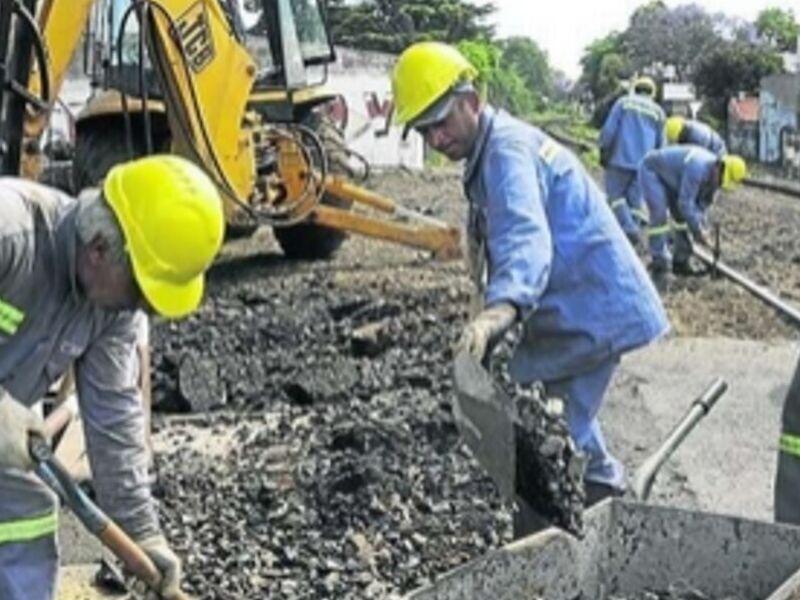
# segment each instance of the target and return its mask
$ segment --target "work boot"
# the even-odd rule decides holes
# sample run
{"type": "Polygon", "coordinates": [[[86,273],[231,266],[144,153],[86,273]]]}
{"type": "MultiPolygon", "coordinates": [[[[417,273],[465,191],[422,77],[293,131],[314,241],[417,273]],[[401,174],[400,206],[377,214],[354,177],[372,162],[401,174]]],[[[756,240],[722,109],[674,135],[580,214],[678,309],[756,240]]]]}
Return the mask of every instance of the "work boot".
{"type": "Polygon", "coordinates": [[[679,276],[690,277],[698,277],[708,275],[708,268],[703,265],[699,265],[690,259],[679,261],[673,261],[672,269],[672,273],[679,276]]]}
{"type": "Polygon", "coordinates": [[[657,290],[661,293],[669,292],[673,281],[673,276],[670,268],[664,264],[652,264],[652,262],[648,270],[652,281],[657,290]]]}
{"type": "Polygon", "coordinates": [[[588,508],[593,505],[598,503],[607,498],[614,497],[621,497],[625,491],[607,484],[591,481],[585,481],[584,485],[585,495],[584,506],[588,508]]]}

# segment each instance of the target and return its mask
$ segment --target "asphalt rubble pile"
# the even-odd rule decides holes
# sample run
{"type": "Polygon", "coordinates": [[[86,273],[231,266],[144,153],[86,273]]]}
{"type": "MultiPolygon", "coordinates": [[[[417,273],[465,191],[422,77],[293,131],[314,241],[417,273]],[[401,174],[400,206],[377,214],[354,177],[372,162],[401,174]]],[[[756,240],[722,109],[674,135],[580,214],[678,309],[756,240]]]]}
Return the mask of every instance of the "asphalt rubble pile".
{"type": "Polygon", "coordinates": [[[510,517],[492,484],[460,443],[452,417],[451,345],[460,328],[466,298],[449,288],[390,294],[338,289],[324,274],[299,277],[276,293],[255,282],[229,286],[210,298],[199,315],[181,323],[159,323],[153,331],[154,401],[162,410],[204,410],[194,423],[212,432],[234,429],[237,442],[227,455],[209,457],[187,445],[156,456],[162,517],[167,534],[185,560],[187,590],[201,598],[383,598],[407,592],[511,539],[510,517]],[[181,390],[219,387],[203,399],[204,406],[195,408],[181,390]],[[181,384],[181,375],[201,377],[202,385],[181,384]],[[217,369],[210,378],[201,371],[217,369]],[[187,361],[204,368],[186,368],[187,361]]]}

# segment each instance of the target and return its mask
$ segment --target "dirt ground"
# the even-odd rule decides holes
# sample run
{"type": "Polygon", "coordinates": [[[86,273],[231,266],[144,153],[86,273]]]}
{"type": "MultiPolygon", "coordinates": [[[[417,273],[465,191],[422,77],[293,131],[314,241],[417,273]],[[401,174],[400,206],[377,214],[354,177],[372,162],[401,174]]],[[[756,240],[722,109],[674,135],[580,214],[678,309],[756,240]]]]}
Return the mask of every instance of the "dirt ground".
{"type": "MultiPolygon", "coordinates": [[[[464,321],[470,285],[462,262],[434,263],[424,253],[360,238],[349,239],[332,262],[285,261],[266,229],[253,238],[230,243],[210,276],[207,301],[198,314],[181,323],[154,323],[154,399],[162,413],[156,416],[158,492],[165,529],[185,561],[188,590],[203,599],[385,598],[404,594],[443,572],[511,539],[510,518],[492,484],[460,444],[452,419],[451,348],[464,321]],[[357,333],[369,325],[374,333],[366,343],[357,333]]],[[[713,219],[721,224],[722,260],[800,305],[800,200],[746,188],[720,199],[713,209],[713,219]]],[[[678,282],[665,297],[673,328],[671,335],[768,340],[797,338],[795,327],[747,293],[723,279],[698,278],[678,282]]],[[[457,169],[420,173],[397,171],[374,174],[369,186],[409,206],[460,225],[465,208],[457,169]]]]}

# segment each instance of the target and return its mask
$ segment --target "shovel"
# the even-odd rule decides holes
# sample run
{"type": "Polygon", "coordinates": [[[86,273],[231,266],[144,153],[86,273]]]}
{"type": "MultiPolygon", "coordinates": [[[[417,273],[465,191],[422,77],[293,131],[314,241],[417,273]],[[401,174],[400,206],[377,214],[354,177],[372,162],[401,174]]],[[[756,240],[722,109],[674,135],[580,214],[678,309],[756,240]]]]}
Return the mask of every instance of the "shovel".
{"type": "MultiPolygon", "coordinates": [[[[33,435],[29,443],[29,451],[35,465],[34,471],[62,500],[74,513],[86,528],[114,553],[132,573],[152,590],[157,592],[163,577],[153,562],[135,541],[131,538],[102,511],[77,484],[66,470],[54,456],[47,441],[38,435],[33,435]]],[[[180,592],[175,596],[175,600],[192,600],[187,594],[180,592]]]]}

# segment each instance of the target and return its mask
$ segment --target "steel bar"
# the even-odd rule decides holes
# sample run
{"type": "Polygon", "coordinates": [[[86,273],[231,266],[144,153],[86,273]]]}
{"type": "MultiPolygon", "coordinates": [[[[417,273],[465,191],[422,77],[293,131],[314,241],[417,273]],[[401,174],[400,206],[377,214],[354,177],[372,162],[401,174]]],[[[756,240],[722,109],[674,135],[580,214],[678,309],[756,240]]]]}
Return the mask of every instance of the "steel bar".
{"type": "Polygon", "coordinates": [[[655,452],[653,452],[635,472],[633,480],[633,493],[637,500],[645,501],[649,497],[656,475],[663,464],[668,459],[697,424],[711,409],[717,401],[727,390],[727,382],[717,377],[691,405],[685,414],[655,452]]]}
{"type": "Polygon", "coordinates": [[[744,180],[744,184],[751,187],[762,189],[800,198],[800,182],[793,184],[787,182],[750,178],[749,177],[744,180]]]}
{"type": "Polygon", "coordinates": [[[757,297],[782,313],[793,321],[795,325],[800,326],[800,310],[779,298],[775,293],[768,289],[755,283],[725,263],[715,258],[706,250],[695,245],[693,249],[693,254],[711,268],[719,272],[746,289],[757,297]]]}

